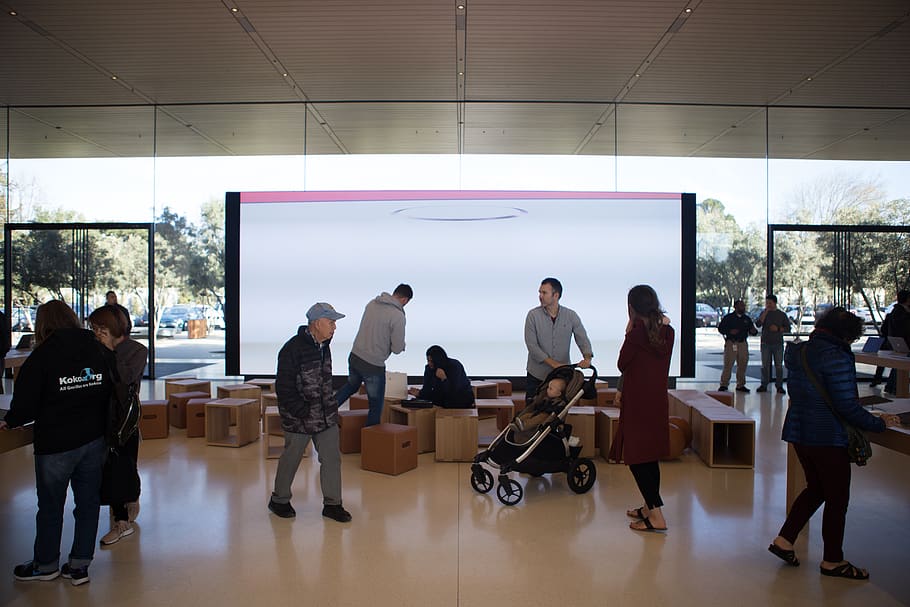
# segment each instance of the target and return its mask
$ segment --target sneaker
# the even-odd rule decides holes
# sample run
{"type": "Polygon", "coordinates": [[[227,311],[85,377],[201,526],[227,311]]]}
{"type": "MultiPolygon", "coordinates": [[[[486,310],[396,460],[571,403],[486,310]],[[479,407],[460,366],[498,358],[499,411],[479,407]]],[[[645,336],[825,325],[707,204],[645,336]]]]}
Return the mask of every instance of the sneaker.
{"type": "Polygon", "coordinates": [[[776,391],[780,394],[786,394],[786,391],[784,387],[782,386],[777,386],[776,391]]]}
{"type": "MultiPolygon", "coordinates": [[[[737,386],[735,390],[738,392],[746,393],[750,393],[750,389],[744,386],[737,386]]],[[[761,391],[760,387],[757,391],[761,391]]]]}
{"type": "Polygon", "coordinates": [[[134,522],[138,517],[140,510],[140,505],[138,501],[133,502],[129,502],[126,504],[129,522],[134,522]]]}
{"type": "Polygon", "coordinates": [[[121,539],[133,534],[134,533],[134,529],[129,521],[115,521],[111,527],[110,531],[101,538],[100,543],[103,546],[108,546],[116,543],[121,539]]]}
{"type": "Polygon", "coordinates": [[[88,573],[88,566],[80,568],[71,568],[68,563],[62,566],[61,571],[62,576],[67,579],[70,579],[73,586],[81,585],[89,582],[90,581],[88,573]]]}
{"type": "Polygon", "coordinates": [[[767,392],[767,387],[763,385],[761,386],[759,386],[756,390],[756,392],[767,392]]]}
{"type": "Polygon", "coordinates": [[[352,517],[350,513],[344,509],[342,505],[338,504],[339,505],[325,505],[321,514],[324,516],[343,523],[351,521],[352,517]]]}
{"type": "Polygon", "coordinates": [[[42,572],[37,569],[37,564],[33,561],[29,561],[15,567],[13,572],[16,580],[23,581],[49,581],[57,578],[60,574],[60,570],[56,569],[48,572],[42,572]]]}
{"type": "Polygon", "coordinates": [[[726,386],[719,386],[718,390],[716,390],[720,392],[724,392],[728,391],[728,387],[726,386]]]}
{"type": "Polygon", "coordinates": [[[281,518],[292,518],[296,516],[296,512],[289,502],[287,503],[279,503],[274,501],[274,499],[270,499],[268,506],[269,510],[281,518]]]}

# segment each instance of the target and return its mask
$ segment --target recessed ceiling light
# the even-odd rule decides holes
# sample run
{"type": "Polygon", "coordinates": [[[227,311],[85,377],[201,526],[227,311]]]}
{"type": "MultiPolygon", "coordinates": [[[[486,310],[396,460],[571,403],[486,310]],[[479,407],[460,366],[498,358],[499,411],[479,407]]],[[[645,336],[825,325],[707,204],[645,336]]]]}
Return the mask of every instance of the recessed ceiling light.
{"type": "Polygon", "coordinates": [[[641,74],[637,73],[635,75],[636,78],[640,77],[640,75],[641,74]]]}
{"type": "Polygon", "coordinates": [[[692,12],[692,8],[687,7],[685,10],[685,13],[690,13],[692,12]]]}
{"type": "Polygon", "coordinates": [[[232,7],[231,10],[232,12],[236,13],[240,10],[236,7],[232,7]]]}
{"type": "Polygon", "coordinates": [[[811,81],[813,79],[810,75],[807,79],[807,81],[811,81]]]}
{"type": "Polygon", "coordinates": [[[115,75],[112,75],[111,78],[112,80],[116,80],[119,78],[115,75]]]}
{"type": "Polygon", "coordinates": [[[463,4],[459,4],[458,6],[457,4],[457,10],[464,10],[465,6],[463,4]]]}
{"type": "Polygon", "coordinates": [[[9,15],[12,16],[17,16],[17,12],[15,10],[11,10],[10,12],[9,10],[9,15]]]}
{"type": "Polygon", "coordinates": [[[464,74],[464,72],[459,71],[458,74],[458,76],[463,76],[464,74]]]}

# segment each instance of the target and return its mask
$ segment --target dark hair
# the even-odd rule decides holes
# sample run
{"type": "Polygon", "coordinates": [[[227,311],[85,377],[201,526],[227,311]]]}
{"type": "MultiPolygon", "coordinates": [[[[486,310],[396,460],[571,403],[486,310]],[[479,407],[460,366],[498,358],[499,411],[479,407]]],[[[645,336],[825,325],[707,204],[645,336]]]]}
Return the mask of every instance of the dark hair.
{"type": "Polygon", "coordinates": [[[778,301],[776,295],[772,294],[768,294],[765,299],[773,301],[776,304],[778,301]]]}
{"type": "Polygon", "coordinates": [[[563,288],[561,283],[558,279],[551,277],[547,277],[541,281],[541,286],[545,284],[550,285],[553,291],[561,298],[563,292],[563,288]]]}
{"type": "Polygon", "coordinates": [[[448,357],[444,349],[438,345],[433,345],[428,348],[425,355],[432,360],[435,367],[438,368],[442,367],[443,368],[447,367],[448,361],[448,357]]]}
{"type": "Polygon", "coordinates": [[[638,285],[629,290],[627,300],[629,305],[634,312],[644,320],[649,341],[653,346],[660,347],[664,346],[664,341],[660,334],[660,329],[663,323],[663,312],[657,295],[654,289],[648,285],[638,285]]]}
{"type": "Polygon", "coordinates": [[[910,290],[902,289],[897,292],[897,299],[898,303],[905,304],[910,298],[910,290]]]}
{"type": "Polygon", "coordinates": [[[115,295],[116,297],[116,292],[112,290],[108,290],[105,295],[106,297],[110,295],[115,295]]]}
{"type": "Polygon", "coordinates": [[[743,300],[739,299],[738,299],[733,302],[734,307],[739,304],[741,304],[744,306],[745,306],[745,302],[743,300]]]}
{"type": "Polygon", "coordinates": [[[103,306],[94,310],[88,318],[90,325],[94,328],[103,328],[108,330],[112,337],[116,338],[120,338],[127,334],[126,318],[122,311],[112,306],[103,306]]]}
{"type": "Polygon", "coordinates": [[[52,300],[39,306],[36,313],[35,332],[34,340],[36,344],[40,344],[55,331],[62,328],[70,328],[81,329],[82,326],[75,312],[62,300],[52,300]]]}
{"type": "Polygon", "coordinates": [[[397,286],[392,294],[395,296],[406,298],[409,300],[413,298],[413,290],[408,284],[402,283],[397,286]]]}
{"type": "Polygon", "coordinates": [[[863,319],[841,307],[834,307],[817,320],[815,324],[816,329],[820,329],[827,332],[844,341],[850,343],[854,342],[862,336],[864,330],[863,323],[863,319]]]}

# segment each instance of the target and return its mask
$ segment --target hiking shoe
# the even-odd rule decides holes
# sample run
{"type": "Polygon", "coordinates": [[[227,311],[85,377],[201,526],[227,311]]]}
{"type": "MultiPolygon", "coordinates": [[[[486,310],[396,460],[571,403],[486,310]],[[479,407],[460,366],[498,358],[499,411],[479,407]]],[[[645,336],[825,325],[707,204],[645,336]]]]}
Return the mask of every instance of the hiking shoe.
{"type": "Polygon", "coordinates": [[[296,516],[296,512],[289,502],[287,503],[279,503],[274,501],[274,499],[270,499],[268,506],[269,510],[281,518],[292,518],[296,516]]]}
{"type": "Polygon", "coordinates": [[[728,391],[728,387],[726,386],[719,386],[718,390],[716,390],[720,392],[724,392],[728,391]]]}
{"type": "Polygon", "coordinates": [[[756,392],[767,392],[767,387],[765,386],[759,386],[756,390],[756,392]]]}
{"type": "Polygon", "coordinates": [[[68,563],[62,566],[61,573],[63,578],[70,579],[73,586],[81,585],[89,582],[90,581],[88,573],[88,566],[77,568],[71,568],[68,563]]]}
{"type": "Polygon", "coordinates": [[[37,565],[34,561],[30,561],[16,566],[13,571],[15,579],[22,581],[49,581],[56,578],[61,574],[59,569],[43,572],[37,569],[37,565]]]}
{"type": "Polygon", "coordinates": [[[109,532],[101,538],[100,543],[103,546],[108,546],[116,543],[121,539],[134,533],[134,529],[129,521],[114,521],[109,532]]]}
{"type": "Polygon", "coordinates": [[[138,517],[140,510],[140,505],[138,501],[133,502],[129,502],[126,504],[128,516],[128,519],[130,523],[134,522],[138,517]]]}
{"type": "Polygon", "coordinates": [[[351,514],[343,508],[341,504],[336,505],[325,505],[322,512],[322,515],[342,523],[349,522],[352,520],[351,514]]]}
{"type": "MultiPolygon", "coordinates": [[[[750,389],[745,386],[740,386],[736,387],[736,392],[749,393],[750,389]]],[[[761,389],[757,390],[761,392],[761,389]]]]}

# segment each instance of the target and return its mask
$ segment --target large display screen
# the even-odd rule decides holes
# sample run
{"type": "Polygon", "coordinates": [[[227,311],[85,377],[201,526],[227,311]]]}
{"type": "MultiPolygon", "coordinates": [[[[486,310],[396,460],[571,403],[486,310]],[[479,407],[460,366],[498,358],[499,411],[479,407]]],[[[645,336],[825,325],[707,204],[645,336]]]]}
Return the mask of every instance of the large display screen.
{"type": "MultiPolygon", "coordinates": [[[[227,370],[229,374],[274,375],[278,350],[306,322],[305,313],[314,302],[327,301],[347,317],[339,321],[332,345],[334,374],[347,375],[347,359],[366,304],[382,292],[392,292],[399,283],[411,284],[415,297],[406,307],[406,351],[388,358],[387,370],[422,375],[427,347],[437,344],[462,362],[471,377],[520,377],[526,375],[525,315],[539,304],[537,292],[543,277],[557,277],[563,284],[561,304],[578,312],[593,345],[595,365],[602,376],[617,376],[617,358],[628,316],[626,298],[628,288],[641,283],[653,285],[678,332],[670,374],[690,377],[694,371],[694,194],[646,193],[476,191],[352,191],[343,192],[248,192],[227,194],[227,370]]],[[[572,363],[581,359],[581,352],[573,344],[572,363]]]]}

